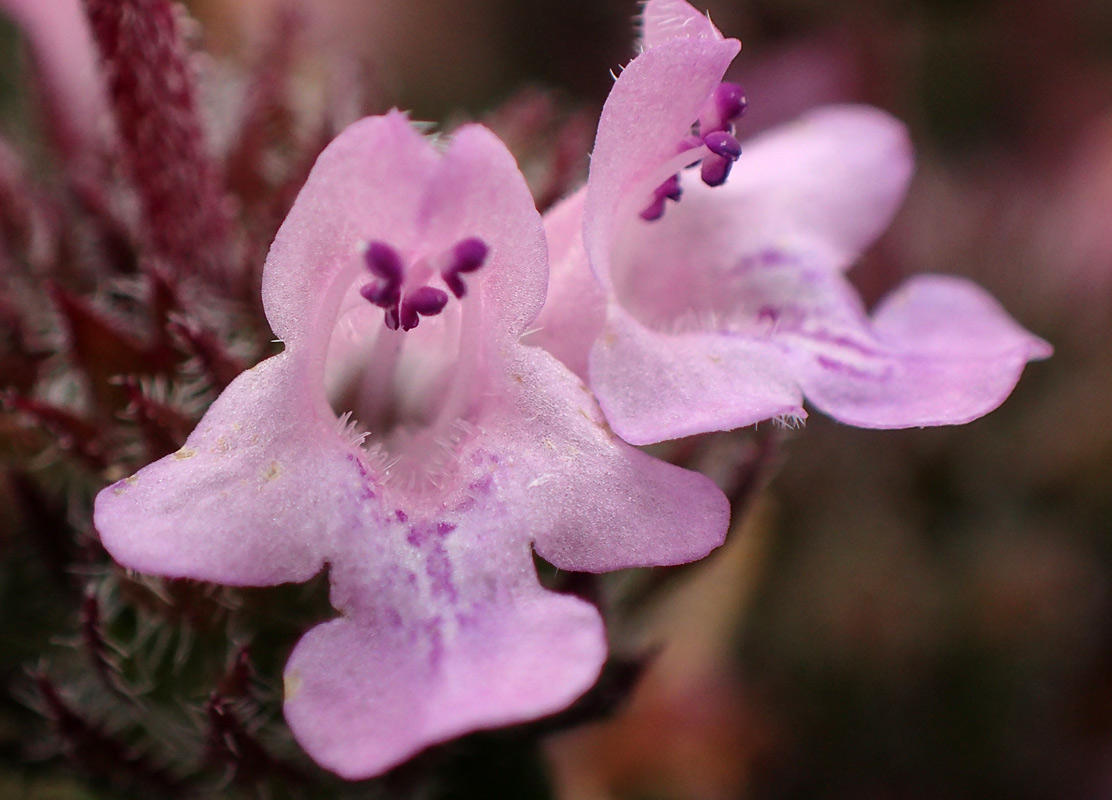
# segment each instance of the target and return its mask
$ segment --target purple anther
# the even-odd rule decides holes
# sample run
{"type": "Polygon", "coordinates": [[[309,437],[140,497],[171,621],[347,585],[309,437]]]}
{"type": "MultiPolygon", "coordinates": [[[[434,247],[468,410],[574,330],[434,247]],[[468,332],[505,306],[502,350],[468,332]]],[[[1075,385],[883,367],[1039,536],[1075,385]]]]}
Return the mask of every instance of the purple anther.
{"type": "Polygon", "coordinates": [[[403,301],[400,307],[400,325],[403,331],[408,331],[416,327],[419,323],[419,317],[417,311],[403,301]]]}
{"type": "Polygon", "coordinates": [[[397,331],[400,326],[399,307],[396,305],[386,308],[384,318],[385,324],[388,329],[397,331]]]}
{"type": "Polygon", "coordinates": [[[666,180],[654,190],[654,195],[677,201],[682,197],[682,188],[680,184],[680,177],[678,172],[666,180]]]}
{"type": "Polygon", "coordinates": [[[714,95],[714,102],[719,118],[723,125],[737,119],[745,113],[747,106],[747,102],[743,88],[738,84],[730,82],[721,82],[715,90],[714,95]]]}
{"type": "Polygon", "coordinates": [[[368,246],[365,253],[365,259],[367,267],[373,274],[387,282],[400,286],[404,278],[404,266],[400,255],[392,246],[379,241],[371,241],[368,246]]]}
{"type": "Polygon", "coordinates": [[[645,221],[650,222],[660,219],[663,215],[665,208],[665,198],[662,196],[654,196],[654,198],[647,207],[640,212],[639,216],[645,221]]]}
{"type": "Polygon", "coordinates": [[[469,237],[458,242],[452,249],[450,262],[442,271],[442,277],[448,287],[457,298],[462,298],[466,293],[466,287],[460,275],[478,270],[485,262],[489,253],[489,247],[483,240],[476,237],[469,237]]]}
{"type": "Polygon", "coordinates": [[[397,305],[401,298],[401,285],[384,280],[368,282],[359,289],[360,295],[373,304],[384,309],[397,305]]]}
{"type": "Polygon", "coordinates": [[[406,294],[400,306],[400,324],[403,330],[407,331],[419,325],[419,316],[434,316],[441,313],[449,300],[448,294],[440,289],[428,286],[422,286],[406,294]]]}
{"type": "Polygon", "coordinates": [[[483,240],[476,237],[469,237],[458,242],[453,249],[454,263],[448,268],[457,273],[468,273],[476,270],[484,264],[489,252],[489,247],[483,240]]]}
{"type": "Polygon", "coordinates": [[[740,155],[742,151],[741,145],[733,135],[725,131],[715,131],[707,134],[704,138],[704,143],[711,152],[718,156],[729,159],[732,161],[737,159],[740,155]]]}
{"type": "Polygon", "coordinates": [[[458,273],[443,271],[442,276],[445,283],[453,294],[458,298],[462,298],[466,293],[466,286],[458,273]]]}
{"type": "Polygon", "coordinates": [[[639,216],[645,221],[650,222],[660,219],[663,215],[665,208],[665,198],[662,196],[654,196],[654,198],[647,207],[640,212],[639,216]]]}
{"type": "Polygon", "coordinates": [[[648,206],[640,212],[640,217],[646,221],[654,221],[660,218],[664,212],[666,199],[678,201],[682,195],[679,174],[674,174],[655,189],[653,193],[653,198],[648,206]]]}
{"type": "Polygon", "coordinates": [[[702,160],[701,169],[701,179],[707,186],[716,187],[722,185],[727,179],[734,162],[732,159],[720,156],[712,153],[702,160]]]}

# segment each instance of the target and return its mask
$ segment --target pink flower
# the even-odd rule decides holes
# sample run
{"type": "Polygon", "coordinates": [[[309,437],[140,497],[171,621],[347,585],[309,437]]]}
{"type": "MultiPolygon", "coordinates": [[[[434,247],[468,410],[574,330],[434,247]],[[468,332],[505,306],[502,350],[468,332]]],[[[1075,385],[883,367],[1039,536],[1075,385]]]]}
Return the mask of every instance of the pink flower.
{"type": "Polygon", "coordinates": [[[1009,395],[1028,360],[1049,356],[1050,346],[1017,325],[988,294],[966,280],[941,276],[915,277],[880,304],[870,318],[844,273],[885,228],[905,193],[913,166],[904,126],[877,109],[851,106],[826,107],[751,141],[741,156],[733,125],[745,109],[739,86],[720,81],[740,46],[681,0],[648,0],[643,12],[643,51],[622,71],[602,111],[586,189],[549,213],[547,222],[553,265],[553,284],[536,339],[589,381],[615,433],[636,444],[749,425],[768,418],[802,419],[802,398],[839,420],[862,427],[887,428],[964,423],[991,411],[1009,395]]]}
{"type": "Polygon", "coordinates": [[[548,353],[519,341],[544,301],[547,273],[543,228],[521,174],[501,142],[480,126],[466,126],[440,149],[418,134],[402,114],[393,113],[355,123],[324,151],[273,244],[263,275],[263,300],[269,321],[286,350],[241,375],[218,398],[181,450],[104,490],[97,498],[94,521],[105,546],[120,563],[139,571],[247,586],[306,580],[328,563],[337,618],[306,633],[286,666],[286,716],[297,739],[319,763],[351,779],[380,773],[429,745],[471,730],[531,719],[561,709],[593,683],[606,654],[602,620],[592,604],[542,589],[534,573],[532,547],[559,568],[593,571],[694,560],[722,542],[728,519],[727,501],[707,478],[652,459],[614,437],[584,385],[548,353]]]}

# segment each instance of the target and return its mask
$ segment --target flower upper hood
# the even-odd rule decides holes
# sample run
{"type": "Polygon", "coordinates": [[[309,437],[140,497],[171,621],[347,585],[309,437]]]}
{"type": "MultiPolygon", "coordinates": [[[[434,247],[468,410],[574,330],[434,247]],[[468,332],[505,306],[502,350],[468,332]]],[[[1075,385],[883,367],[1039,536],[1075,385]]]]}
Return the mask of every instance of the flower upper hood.
{"type": "Polygon", "coordinates": [[[308,632],[288,663],[286,715],[297,739],[322,764],[352,779],[382,772],[428,745],[464,732],[536,717],[562,708],[593,683],[606,652],[599,612],[587,602],[541,589],[532,564],[532,548],[560,568],[589,571],[694,560],[722,542],[728,520],[726,499],[706,477],[654,460],[614,437],[584,385],[548,353],[519,341],[544,301],[547,273],[544,232],[522,176],[502,143],[481,126],[464,126],[445,145],[421,136],[401,113],[394,112],[355,123],[323,152],[273,244],[264,270],[263,299],[269,321],[286,349],[237,378],[218,398],[181,450],[104,490],[97,499],[94,522],[105,546],[120,563],[141,571],[249,586],[304,580],[329,563],[333,604],[343,615],[308,632]]]}

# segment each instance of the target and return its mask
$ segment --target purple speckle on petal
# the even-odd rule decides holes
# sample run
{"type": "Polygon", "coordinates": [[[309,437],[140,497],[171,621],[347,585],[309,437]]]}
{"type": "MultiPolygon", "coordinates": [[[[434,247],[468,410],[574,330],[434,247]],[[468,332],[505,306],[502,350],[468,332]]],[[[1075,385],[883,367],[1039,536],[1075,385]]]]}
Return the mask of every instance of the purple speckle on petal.
{"type": "Polygon", "coordinates": [[[410,527],[406,537],[408,543],[416,547],[421,547],[423,543],[427,540],[430,529],[426,526],[417,524],[410,527]]]}
{"type": "Polygon", "coordinates": [[[488,493],[494,478],[488,473],[473,481],[468,486],[468,490],[479,493],[488,493]]]}
{"type": "Polygon", "coordinates": [[[430,580],[431,589],[434,595],[440,595],[448,598],[454,602],[458,599],[458,592],[452,580],[452,574],[451,563],[443,544],[436,542],[426,558],[426,571],[430,580]]]}
{"type": "Polygon", "coordinates": [[[397,509],[395,512],[396,519],[402,523],[406,523],[408,520],[408,515],[401,509],[397,509]]]}
{"type": "Polygon", "coordinates": [[[429,660],[435,665],[440,663],[443,657],[444,648],[443,645],[443,634],[441,630],[441,618],[437,617],[426,623],[425,628],[430,647],[429,660]]]}

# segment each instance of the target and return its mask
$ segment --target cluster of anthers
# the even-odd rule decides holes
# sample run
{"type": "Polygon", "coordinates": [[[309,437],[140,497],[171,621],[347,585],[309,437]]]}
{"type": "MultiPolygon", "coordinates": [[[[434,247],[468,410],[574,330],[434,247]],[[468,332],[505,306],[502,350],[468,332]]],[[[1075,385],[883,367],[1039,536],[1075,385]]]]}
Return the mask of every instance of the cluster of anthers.
{"type": "MultiPolygon", "coordinates": [[[[407,270],[401,254],[392,246],[380,241],[371,241],[363,252],[366,266],[375,278],[360,288],[360,294],[372,304],[384,309],[386,326],[390,329],[408,331],[416,327],[421,317],[436,316],[443,311],[449,300],[448,292],[427,284],[436,270],[426,259],[419,259],[407,270]]],[[[479,270],[487,260],[489,248],[483,240],[476,237],[468,237],[458,242],[438,260],[442,263],[439,273],[445,285],[458,300],[466,295],[467,288],[462,276],[479,270]]]]}
{"type": "MultiPolygon", "coordinates": [[[[734,124],[746,112],[747,102],[742,87],[735,83],[723,81],[718,85],[693,124],[690,134],[678,143],[677,149],[685,167],[701,162],[700,172],[703,182],[712,187],[720,186],[726,181],[733,165],[741,155],[741,145],[735,135],[734,124]]],[[[640,212],[641,218],[647,221],[657,220],[664,214],[666,200],[678,201],[682,193],[678,171],[655,188],[649,205],[640,212]]]]}

